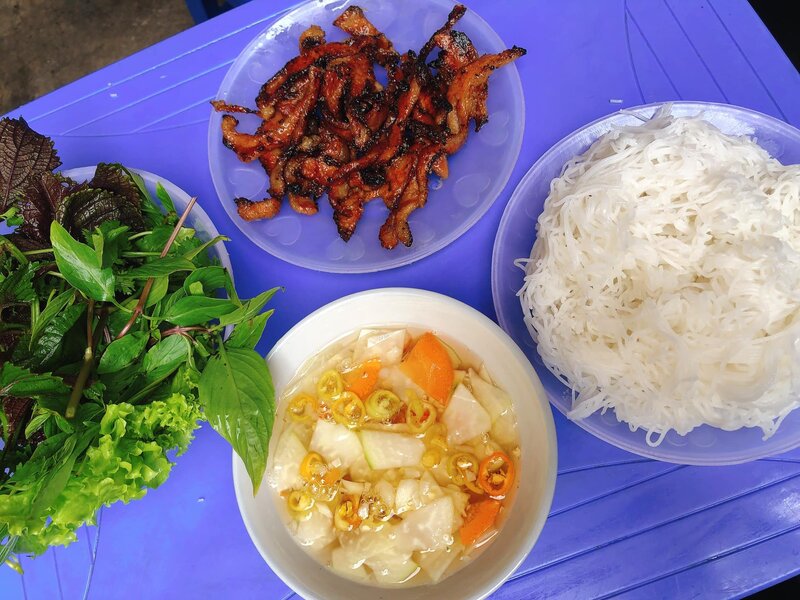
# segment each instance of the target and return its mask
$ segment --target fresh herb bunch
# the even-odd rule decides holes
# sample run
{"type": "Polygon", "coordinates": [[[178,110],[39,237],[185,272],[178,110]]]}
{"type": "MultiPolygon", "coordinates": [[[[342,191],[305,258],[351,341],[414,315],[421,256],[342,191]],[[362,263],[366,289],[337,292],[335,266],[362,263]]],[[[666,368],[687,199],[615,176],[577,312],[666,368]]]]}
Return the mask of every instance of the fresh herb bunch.
{"type": "Polygon", "coordinates": [[[179,216],[166,190],[159,185],[156,192],[164,211],[152,201],[140,177],[117,164],[99,164],[90,183],[77,183],[53,171],[61,164],[51,140],[31,130],[24,120],[1,119],[0,124],[0,231],[14,231],[0,236],[0,427],[3,443],[0,452],[0,564],[13,552],[41,553],[52,545],[70,543],[80,525],[93,522],[100,506],[139,498],[165,481],[172,466],[168,451],[185,452],[200,419],[206,418],[243,459],[256,491],[264,473],[274,413],[274,391],[266,363],[254,349],[272,312],[261,312],[276,290],[272,289],[246,301],[238,297],[229,273],[211,259],[208,250],[224,238],[203,242],[184,222],[195,200],[179,216]]]}

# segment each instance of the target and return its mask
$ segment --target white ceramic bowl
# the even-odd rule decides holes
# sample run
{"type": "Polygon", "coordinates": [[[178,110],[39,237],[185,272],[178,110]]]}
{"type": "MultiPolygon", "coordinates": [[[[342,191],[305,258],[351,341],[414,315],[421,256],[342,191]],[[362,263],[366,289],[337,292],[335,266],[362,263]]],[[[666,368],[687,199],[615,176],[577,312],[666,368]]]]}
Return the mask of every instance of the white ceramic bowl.
{"type": "MultiPolygon", "coordinates": [[[[521,442],[518,488],[507,518],[496,538],[468,567],[435,585],[388,589],[365,585],[341,577],[315,561],[295,541],[287,530],[275,505],[273,492],[265,482],[255,497],[243,463],[233,454],[233,478],[238,504],[246,527],[255,545],[272,570],[304,598],[332,600],[372,600],[389,596],[398,600],[478,599],[486,597],[510,576],[530,551],[539,535],[550,509],[556,477],[557,451],[554,424],[546,395],[533,368],[515,343],[493,322],[475,309],[446,296],[416,289],[388,288],[362,292],[340,299],[317,310],[292,328],[275,346],[267,358],[278,397],[300,367],[319,351],[353,331],[370,326],[409,326],[427,329],[451,338],[470,350],[485,363],[490,374],[513,398],[521,442]]],[[[271,451],[280,433],[276,430],[272,436],[271,451]]]]}

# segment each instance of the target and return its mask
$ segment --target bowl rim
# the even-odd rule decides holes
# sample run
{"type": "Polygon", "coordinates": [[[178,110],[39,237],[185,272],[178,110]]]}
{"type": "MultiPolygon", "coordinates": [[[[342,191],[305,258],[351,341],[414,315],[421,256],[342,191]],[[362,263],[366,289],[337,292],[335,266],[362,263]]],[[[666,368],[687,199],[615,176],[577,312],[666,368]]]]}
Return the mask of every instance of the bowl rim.
{"type": "MultiPolygon", "coordinates": [[[[774,116],[749,108],[727,103],[693,100],[676,100],[653,102],[620,109],[597,118],[575,129],[560,139],[545,151],[531,166],[520,180],[505,208],[499,223],[492,250],[491,265],[491,284],[493,305],[501,327],[511,336],[510,330],[515,330],[511,318],[503,308],[499,256],[502,251],[502,237],[512,219],[517,205],[522,203],[523,191],[538,176],[538,172],[550,159],[552,155],[560,153],[584,132],[604,123],[626,116],[643,119],[651,117],[658,109],[670,106],[686,110],[696,109],[699,116],[705,111],[716,111],[750,117],[754,121],[766,122],[800,144],[800,129],[774,116]]],[[[800,446],[800,435],[796,441],[789,440],[773,449],[745,455],[741,453],[723,460],[711,458],[697,457],[666,456],[658,451],[661,446],[652,447],[648,445],[640,446],[605,434],[606,429],[584,419],[576,420],[569,418],[567,412],[554,398],[546,387],[547,396],[553,406],[570,421],[599,440],[631,453],[651,459],[680,465],[713,466],[740,464],[784,453],[800,446]]],[[[531,336],[526,323],[525,336],[531,336]]],[[[593,136],[589,143],[593,143],[600,136],[593,136]]],[[[531,351],[538,354],[538,350],[535,344],[531,351]]],[[[620,420],[620,424],[627,426],[626,422],[620,420]]]]}
{"type": "MultiPolygon", "coordinates": [[[[443,294],[415,288],[390,287],[372,289],[354,293],[335,300],[319,308],[298,322],[279,339],[265,358],[267,362],[282,351],[288,340],[301,326],[321,318],[354,300],[375,297],[385,302],[388,297],[413,297],[442,303],[469,316],[487,327],[498,340],[502,341],[532,384],[541,386],[538,376],[527,358],[510,336],[495,322],[472,306],[443,294]]],[[[509,561],[500,564],[497,574],[473,599],[480,600],[490,595],[506,582],[530,553],[539,538],[550,511],[556,485],[558,458],[557,435],[551,407],[545,393],[536,397],[541,412],[548,456],[546,461],[539,460],[544,469],[542,494],[537,516],[532,525],[530,534],[523,539],[509,561]]],[[[236,453],[232,452],[232,478],[239,512],[249,536],[259,553],[274,573],[296,593],[305,598],[318,598],[316,594],[291,572],[281,566],[262,545],[243,504],[243,494],[251,493],[249,480],[242,474],[243,464],[236,453]]],[[[344,584],[365,586],[377,590],[391,589],[359,583],[331,571],[331,575],[340,579],[344,584]]],[[[526,404],[515,402],[515,409],[526,404]]]]}

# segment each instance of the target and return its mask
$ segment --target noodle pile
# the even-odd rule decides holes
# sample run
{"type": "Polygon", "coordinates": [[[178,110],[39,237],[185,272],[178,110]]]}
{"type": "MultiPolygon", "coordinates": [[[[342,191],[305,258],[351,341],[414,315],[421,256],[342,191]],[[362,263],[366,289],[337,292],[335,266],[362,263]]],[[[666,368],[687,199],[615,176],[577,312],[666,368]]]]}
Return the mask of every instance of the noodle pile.
{"type": "Polygon", "coordinates": [[[526,269],[525,284],[519,293],[527,324],[549,369],[574,391],[570,417],[577,420],[610,408],[634,430],[644,428],[650,445],[658,445],[671,429],[682,435],[705,423],[726,430],[761,427],[765,439],[773,434],[784,417],[800,404],[800,165],[783,166],[750,138],[727,136],[699,117],[672,117],[664,109],[640,126],[620,127],[599,138],[586,153],[571,160],[553,182],[537,226],[538,234],[530,258],[518,262],[526,269]]]}

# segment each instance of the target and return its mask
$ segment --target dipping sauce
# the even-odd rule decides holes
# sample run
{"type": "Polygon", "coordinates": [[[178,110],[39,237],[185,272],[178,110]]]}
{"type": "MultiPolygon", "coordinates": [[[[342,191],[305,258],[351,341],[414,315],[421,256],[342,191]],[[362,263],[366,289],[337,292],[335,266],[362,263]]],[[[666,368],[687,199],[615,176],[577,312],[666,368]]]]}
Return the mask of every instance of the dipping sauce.
{"type": "Polygon", "coordinates": [[[500,528],[516,486],[519,440],[511,400],[469,351],[426,331],[403,329],[364,329],[328,347],[303,366],[280,398],[276,431],[279,436],[268,467],[268,480],[291,534],[314,558],[341,575],[375,585],[411,586],[438,582],[469,563],[500,528]]]}

